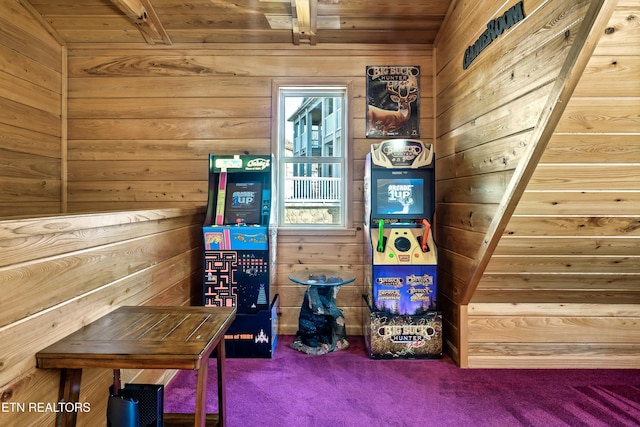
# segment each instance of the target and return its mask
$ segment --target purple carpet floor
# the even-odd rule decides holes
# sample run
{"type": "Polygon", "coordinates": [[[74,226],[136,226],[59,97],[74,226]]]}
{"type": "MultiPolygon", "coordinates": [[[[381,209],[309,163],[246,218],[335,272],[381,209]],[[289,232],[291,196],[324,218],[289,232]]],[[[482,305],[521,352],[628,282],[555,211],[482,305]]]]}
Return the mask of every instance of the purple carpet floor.
{"type": "MultiPolygon", "coordinates": [[[[293,336],[281,336],[272,359],[227,359],[226,367],[227,401],[227,426],[233,427],[401,427],[446,426],[502,427],[517,426],[595,426],[599,427],[640,426],[640,370],[622,370],[604,369],[594,370],[574,369],[568,370],[460,369],[448,358],[433,360],[370,360],[362,337],[350,337],[350,349],[313,357],[290,349],[293,336]]],[[[165,389],[165,412],[193,412],[197,375],[192,371],[181,371],[165,389]]],[[[217,393],[215,359],[209,371],[208,412],[217,412],[217,393]]]]}

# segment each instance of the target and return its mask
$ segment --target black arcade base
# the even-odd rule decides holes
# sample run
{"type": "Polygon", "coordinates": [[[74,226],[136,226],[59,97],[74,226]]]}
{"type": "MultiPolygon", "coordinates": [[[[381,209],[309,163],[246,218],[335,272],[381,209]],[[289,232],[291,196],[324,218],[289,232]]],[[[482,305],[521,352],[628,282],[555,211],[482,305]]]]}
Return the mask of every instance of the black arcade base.
{"type": "Polygon", "coordinates": [[[227,358],[272,358],[276,347],[278,336],[278,320],[277,315],[279,304],[279,295],[276,294],[269,309],[265,310],[261,310],[256,313],[237,313],[234,321],[225,335],[225,349],[227,358]]]}

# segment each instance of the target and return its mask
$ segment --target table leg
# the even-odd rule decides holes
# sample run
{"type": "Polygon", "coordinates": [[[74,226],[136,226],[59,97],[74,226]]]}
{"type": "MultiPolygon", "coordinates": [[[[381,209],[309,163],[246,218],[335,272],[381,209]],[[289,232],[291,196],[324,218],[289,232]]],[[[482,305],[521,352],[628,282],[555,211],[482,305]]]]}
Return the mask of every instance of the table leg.
{"type": "MultiPolygon", "coordinates": [[[[202,427],[206,426],[207,412],[206,403],[208,367],[209,358],[208,357],[201,360],[198,372],[196,396],[195,427],[201,426],[202,427]]],[[[218,392],[218,427],[225,427],[226,398],[225,393],[224,372],[226,356],[224,336],[216,347],[217,374],[218,392]]]]}
{"type": "Polygon", "coordinates": [[[120,394],[121,386],[121,370],[119,369],[114,369],[113,372],[113,381],[112,392],[113,396],[117,396],[120,394]]]}
{"type": "Polygon", "coordinates": [[[219,427],[225,427],[226,417],[226,401],[224,375],[226,355],[224,336],[218,344],[216,349],[217,355],[217,371],[218,393],[218,405],[219,427]]]}
{"type": "MultiPolygon", "coordinates": [[[[81,383],[82,369],[62,369],[60,375],[59,402],[79,402],[80,388],[81,383]]],[[[56,419],[56,427],[72,427],[76,425],[77,417],[77,411],[71,411],[73,412],[62,411],[58,412],[56,419]]]]}
{"type": "Polygon", "coordinates": [[[200,362],[200,366],[198,370],[197,381],[194,421],[195,427],[206,427],[206,419],[207,411],[206,407],[207,387],[208,365],[208,357],[204,357],[200,362]]]}

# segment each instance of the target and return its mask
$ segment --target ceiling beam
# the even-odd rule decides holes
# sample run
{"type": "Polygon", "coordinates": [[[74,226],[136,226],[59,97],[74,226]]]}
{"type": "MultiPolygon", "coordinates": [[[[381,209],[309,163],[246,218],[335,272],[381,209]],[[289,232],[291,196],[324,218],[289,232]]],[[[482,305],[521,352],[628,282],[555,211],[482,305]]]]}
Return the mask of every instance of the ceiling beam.
{"type": "Polygon", "coordinates": [[[293,45],[299,45],[304,42],[312,45],[316,45],[317,19],[317,0],[291,0],[292,14],[292,25],[293,45]]]}
{"type": "Polygon", "coordinates": [[[172,45],[171,41],[149,0],[111,0],[111,2],[127,16],[138,28],[148,44],[162,43],[172,45]]]}

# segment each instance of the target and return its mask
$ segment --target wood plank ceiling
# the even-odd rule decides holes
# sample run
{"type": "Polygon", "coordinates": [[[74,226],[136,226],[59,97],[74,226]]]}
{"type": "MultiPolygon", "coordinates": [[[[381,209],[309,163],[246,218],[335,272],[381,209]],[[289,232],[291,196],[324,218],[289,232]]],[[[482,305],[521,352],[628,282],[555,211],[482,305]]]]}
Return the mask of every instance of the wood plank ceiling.
{"type": "Polygon", "coordinates": [[[139,43],[160,44],[189,43],[278,43],[315,45],[321,43],[364,44],[432,44],[447,12],[452,0],[190,0],[20,0],[31,5],[66,43],[139,43]]]}

